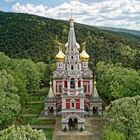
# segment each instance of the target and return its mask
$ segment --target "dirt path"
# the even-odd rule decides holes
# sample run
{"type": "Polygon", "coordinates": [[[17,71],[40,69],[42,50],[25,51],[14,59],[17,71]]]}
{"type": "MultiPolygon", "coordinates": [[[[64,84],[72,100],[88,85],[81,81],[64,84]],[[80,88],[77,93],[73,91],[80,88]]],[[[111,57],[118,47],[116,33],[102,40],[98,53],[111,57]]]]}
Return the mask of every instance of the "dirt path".
{"type": "Polygon", "coordinates": [[[69,131],[65,132],[61,131],[61,118],[57,119],[57,120],[54,132],[53,139],[54,140],[100,140],[102,136],[103,132],[103,128],[105,120],[106,119],[100,118],[86,118],[86,125],[85,123],[86,128],[85,131],[81,132],[77,131],[69,131]]]}

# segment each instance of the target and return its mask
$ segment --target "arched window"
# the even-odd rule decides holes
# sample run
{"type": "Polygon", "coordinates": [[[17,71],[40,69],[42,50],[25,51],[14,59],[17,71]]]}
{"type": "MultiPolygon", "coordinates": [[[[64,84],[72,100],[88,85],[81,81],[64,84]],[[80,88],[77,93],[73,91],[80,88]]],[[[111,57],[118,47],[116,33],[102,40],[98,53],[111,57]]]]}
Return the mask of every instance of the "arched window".
{"type": "Polygon", "coordinates": [[[73,64],[72,66],[71,64],[71,70],[75,69],[74,68],[73,64]]]}
{"type": "Polygon", "coordinates": [[[75,100],[73,99],[69,102],[71,102],[71,108],[75,108],[75,100]]]}
{"type": "Polygon", "coordinates": [[[79,78],[78,83],[78,87],[81,87],[81,80],[79,78]]]}
{"type": "Polygon", "coordinates": [[[73,77],[70,82],[70,88],[75,88],[75,81],[73,77]]]}
{"type": "Polygon", "coordinates": [[[67,81],[64,81],[64,87],[67,88],[67,81]]]}
{"type": "Polygon", "coordinates": [[[65,67],[66,71],[67,69],[67,64],[65,67]]]}

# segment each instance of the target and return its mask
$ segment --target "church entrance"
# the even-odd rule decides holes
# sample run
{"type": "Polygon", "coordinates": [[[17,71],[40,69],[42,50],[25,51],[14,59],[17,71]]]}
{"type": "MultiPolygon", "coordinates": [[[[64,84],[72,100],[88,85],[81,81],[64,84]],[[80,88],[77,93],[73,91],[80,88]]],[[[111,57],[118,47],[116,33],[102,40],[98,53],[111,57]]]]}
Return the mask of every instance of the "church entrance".
{"type": "Polygon", "coordinates": [[[51,115],[53,114],[54,110],[54,108],[52,107],[48,107],[48,114],[51,115]]]}
{"type": "Polygon", "coordinates": [[[93,107],[93,115],[97,115],[98,113],[98,107],[93,107]]]}
{"type": "Polygon", "coordinates": [[[70,118],[69,121],[69,130],[77,130],[78,126],[78,122],[77,118],[70,118]]]}

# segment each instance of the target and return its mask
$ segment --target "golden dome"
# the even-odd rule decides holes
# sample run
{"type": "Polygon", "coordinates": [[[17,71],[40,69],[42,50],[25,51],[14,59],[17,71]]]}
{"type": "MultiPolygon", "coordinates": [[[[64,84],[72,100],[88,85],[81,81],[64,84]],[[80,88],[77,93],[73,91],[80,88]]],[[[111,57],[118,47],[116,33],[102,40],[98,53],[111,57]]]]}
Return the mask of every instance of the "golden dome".
{"type": "Polygon", "coordinates": [[[50,80],[49,85],[52,86],[52,82],[50,80]]]}
{"type": "Polygon", "coordinates": [[[59,51],[57,55],[56,56],[56,61],[59,62],[63,62],[65,57],[64,52],[63,54],[62,49],[59,48],[59,51]]]}
{"type": "Polygon", "coordinates": [[[74,21],[74,18],[71,14],[70,21],[74,21]]]}
{"type": "Polygon", "coordinates": [[[85,47],[86,43],[84,41],[83,45],[83,49],[81,53],[80,52],[80,57],[81,61],[88,61],[89,60],[89,56],[85,50],[85,47]]]}
{"type": "Polygon", "coordinates": [[[80,54],[80,59],[83,61],[88,61],[89,59],[89,55],[85,52],[87,51],[83,50],[82,51],[80,54]]]}

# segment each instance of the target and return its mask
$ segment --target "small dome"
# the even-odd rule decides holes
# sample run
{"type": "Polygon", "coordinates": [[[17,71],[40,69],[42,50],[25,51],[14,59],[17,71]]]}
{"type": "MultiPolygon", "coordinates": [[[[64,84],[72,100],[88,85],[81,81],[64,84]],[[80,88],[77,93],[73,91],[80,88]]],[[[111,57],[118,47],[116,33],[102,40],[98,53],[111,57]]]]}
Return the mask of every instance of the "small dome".
{"type": "Polygon", "coordinates": [[[71,14],[70,21],[74,21],[74,18],[71,14]]]}
{"type": "Polygon", "coordinates": [[[80,57],[81,61],[88,61],[89,60],[89,56],[85,50],[82,50],[81,54],[80,52],[80,57]]]}
{"type": "Polygon", "coordinates": [[[52,86],[52,82],[50,80],[49,85],[52,86]]]}
{"type": "Polygon", "coordinates": [[[56,56],[56,61],[59,62],[63,62],[65,57],[64,53],[60,50],[59,50],[58,54],[56,56]]]}
{"type": "Polygon", "coordinates": [[[68,46],[68,41],[65,45],[65,48],[69,47],[68,46]]]}
{"type": "Polygon", "coordinates": [[[80,50],[80,46],[76,41],[76,46],[78,50],[80,50]]]}

